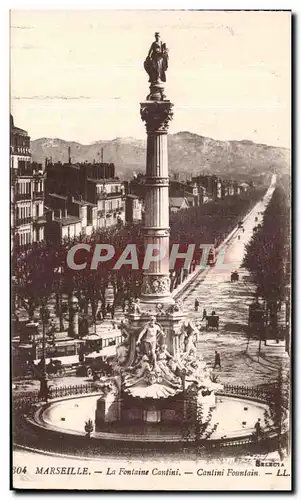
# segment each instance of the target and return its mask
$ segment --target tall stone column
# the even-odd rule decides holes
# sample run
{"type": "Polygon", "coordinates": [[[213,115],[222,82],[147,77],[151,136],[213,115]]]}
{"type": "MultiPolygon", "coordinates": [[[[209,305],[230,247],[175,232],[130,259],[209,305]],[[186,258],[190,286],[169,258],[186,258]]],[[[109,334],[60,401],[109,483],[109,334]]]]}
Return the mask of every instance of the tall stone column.
{"type": "Polygon", "coordinates": [[[149,264],[148,268],[144,272],[141,301],[143,303],[173,303],[170,293],[169,260],[169,190],[168,163],[167,136],[170,121],[173,116],[173,104],[167,100],[149,100],[142,103],[140,111],[142,120],[145,122],[147,133],[146,185],[144,239],[145,251],[153,255],[158,255],[158,260],[149,264]]]}

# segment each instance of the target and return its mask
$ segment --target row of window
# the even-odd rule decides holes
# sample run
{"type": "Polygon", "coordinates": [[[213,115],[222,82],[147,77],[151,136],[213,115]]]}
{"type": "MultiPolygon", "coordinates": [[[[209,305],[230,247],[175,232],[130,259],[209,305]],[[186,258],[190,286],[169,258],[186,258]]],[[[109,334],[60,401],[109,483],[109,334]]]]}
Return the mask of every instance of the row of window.
{"type": "Polygon", "coordinates": [[[31,217],[32,215],[38,217],[42,215],[43,215],[43,205],[38,203],[33,205],[33,215],[31,212],[31,205],[19,206],[17,208],[17,219],[26,219],[31,217]]]}
{"type": "Polygon", "coordinates": [[[31,217],[31,206],[29,205],[27,206],[21,206],[17,207],[17,218],[20,219],[26,219],[30,217],[31,217]]]}
{"type": "MultiPolygon", "coordinates": [[[[31,181],[20,181],[20,179],[16,186],[16,193],[19,194],[31,194],[31,181]]],[[[43,192],[43,182],[39,181],[41,182],[35,182],[33,188],[34,192],[43,192]]]]}
{"type": "Polygon", "coordinates": [[[123,203],[122,200],[118,199],[107,201],[109,200],[103,200],[99,202],[99,210],[110,210],[119,209],[123,207],[123,203]]]}
{"type": "Polygon", "coordinates": [[[113,193],[117,193],[122,191],[122,186],[117,184],[118,185],[109,185],[101,186],[100,189],[97,190],[99,194],[100,193],[106,193],[108,194],[113,193]]]}
{"type": "MultiPolygon", "coordinates": [[[[77,353],[76,345],[72,344],[74,345],[62,346],[47,346],[46,351],[46,358],[51,358],[69,356],[76,355],[77,353]]],[[[38,359],[42,358],[43,353],[43,349],[41,348],[37,348],[36,357],[38,359]]]]}
{"type": "Polygon", "coordinates": [[[23,181],[21,182],[19,181],[16,186],[16,193],[19,194],[31,194],[31,181],[27,181],[23,182],[23,181]]]}
{"type": "Polygon", "coordinates": [[[22,246],[24,246],[30,244],[31,244],[31,232],[22,232],[17,235],[19,244],[22,246]]]}
{"type": "Polygon", "coordinates": [[[116,337],[104,339],[101,340],[101,349],[112,346],[117,345],[119,345],[122,341],[122,336],[117,336],[119,337],[116,337]]]}

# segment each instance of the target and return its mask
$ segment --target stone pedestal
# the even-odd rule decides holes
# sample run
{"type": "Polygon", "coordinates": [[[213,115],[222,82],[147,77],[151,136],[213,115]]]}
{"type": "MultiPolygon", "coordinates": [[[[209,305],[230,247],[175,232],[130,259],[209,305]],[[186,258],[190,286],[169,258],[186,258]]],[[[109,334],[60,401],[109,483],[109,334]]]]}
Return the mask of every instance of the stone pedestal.
{"type": "Polygon", "coordinates": [[[115,422],[120,420],[121,408],[121,400],[116,398],[114,395],[107,395],[106,397],[102,397],[98,399],[95,414],[95,427],[96,431],[101,429],[103,424],[106,423],[115,422]]]}
{"type": "Polygon", "coordinates": [[[144,326],[150,320],[150,316],[154,316],[156,318],[156,322],[161,325],[165,334],[164,342],[167,346],[169,353],[174,356],[178,354],[180,350],[180,344],[181,326],[186,317],[183,311],[168,312],[168,307],[166,307],[158,313],[153,309],[147,310],[140,315],[130,314],[127,317],[131,330],[137,332],[141,331],[144,326]]]}

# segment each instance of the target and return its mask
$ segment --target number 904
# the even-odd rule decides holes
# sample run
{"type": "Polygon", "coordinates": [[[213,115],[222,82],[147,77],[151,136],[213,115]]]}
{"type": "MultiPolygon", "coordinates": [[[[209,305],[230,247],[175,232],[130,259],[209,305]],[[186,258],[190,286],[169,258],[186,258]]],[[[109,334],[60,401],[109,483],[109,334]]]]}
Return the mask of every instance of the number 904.
{"type": "Polygon", "coordinates": [[[25,474],[27,471],[27,469],[25,465],[24,467],[18,466],[14,466],[13,469],[13,474],[25,474]]]}

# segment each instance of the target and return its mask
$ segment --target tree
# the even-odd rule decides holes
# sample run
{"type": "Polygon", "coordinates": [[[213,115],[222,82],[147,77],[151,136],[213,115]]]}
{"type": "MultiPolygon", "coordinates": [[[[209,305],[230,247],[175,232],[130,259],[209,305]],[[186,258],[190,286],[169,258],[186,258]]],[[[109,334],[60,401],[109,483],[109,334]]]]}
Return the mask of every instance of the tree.
{"type": "Polygon", "coordinates": [[[187,401],[186,402],[186,417],[182,427],[182,434],[183,438],[188,444],[192,443],[197,456],[199,456],[201,449],[205,447],[205,443],[213,434],[216,430],[219,424],[218,422],[211,426],[212,422],[213,409],[209,408],[207,412],[204,405],[199,402],[197,397],[199,389],[197,387],[194,383],[186,392],[187,401]]]}
{"type": "Polygon", "coordinates": [[[290,377],[288,372],[285,376],[282,367],[279,370],[276,384],[270,389],[268,398],[269,410],[266,410],[264,418],[265,422],[265,429],[263,433],[263,438],[269,439],[276,435],[277,448],[281,461],[284,457],[288,452],[289,442],[289,413],[288,411],[290,396],[289,390],[290,386],[290,377]]]}
{"type": "Polygon", "coordinates": [[[58,262],[56,249],[52,247],[46,247],[46,245],[41,244],[33,246],[31,249],[20,253],[15,252],[12,259],[13,275],[14,278],[13,283],[14,291],[18,301],[27,310],[29,322],[33,320],[35,311],[39,306],[46,305],[49,298],[54,291],[56,276],[56,270],[58,262]]]}
{"type": "Polygon", "coordinates": [[[92,420],[89,418],[85,423],[84,429],[86,433],[86,435],[89,439],[91,436],[92,431],[93,433],[94,427],[92,420]]]}
{"type": "MultiPolygon", "coordinates": [[[[113,266],[128,243],[134,243],[138,248],[138,259],[141,265],[144,257],[143,231],[142,222],[128,227],[113,226],[108,228],[94,230],[89,237],[82,234],[75,238],[67,238],[62,242],[51,245],[42,243],[33,245],[30,250],[23,251],[16,246],[12,258],[13,280],[13,289],[15,300],[27,310],[29,320],[33,319],[37,308],[54,294],[56,301],[56,315],[59,319],[61,332],[64,328],[63,296],[70,297],[73,293],[78,298],[81,314],[87,317],[89,305],[91,306],[92,320],[95,326],[100,306],[103,310],[106,306],[108,290],[110,286],[113,291],[113,306],[123,302],[125,298],[131,300],[140,295],[143,275],[142,266],[136,271],[127,266],[122,266],[120,270],[114,270],[113,266]],[[91,254],[77,252],[77,258],[88,261],[87,269],[82,271],[74,271],[67,266],[66,257],[69,249],[76,244],[82,242],[90,244],[92,248],[91,254]],[[91,260],[94,247],[98,243],[112,244],[116,252],[115,258],[108,262],[101,263],[96,271],[90,269],[91,260]]],[[[170,238],[170,245],[180,242],[184,246],[193,242],[197,247],[203,243],[212,243],[219,244],[228,233],[261,195],[261,192],[253,192],[239,197],[230,197],[175,213],[170,216],[171,233],[170,238]]],[[[172,273],[172,289],[178,286],[188,273],[183,271],[183,262],[172,273]]],[[[191,269],[201,261],[201,251],[196,251],[191,269]]]]}
{"type": "Polygon", "coordinates": [[[275,190],[268,207],[264,215],[263,222],[256,230],[250,242],[247,246],[243,265],[252,273],[253,279],[257,287],[257,295],[263,298],[266,303],[269,319],[270,330],[277,334],[277,313],[280,303],[285,299],[285,286],[287,281],[285,269],[285,264],[287,257],[287,244],[289,240],[289,230],[290,226],[289,215],[289,208],[287,202],[287,195],[282,185],[278,185],[275,190]]]}

